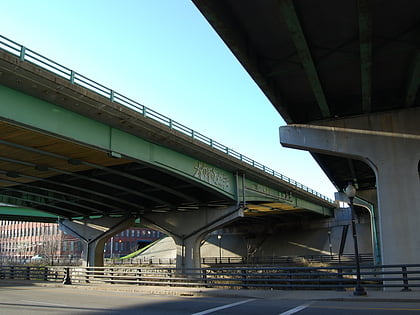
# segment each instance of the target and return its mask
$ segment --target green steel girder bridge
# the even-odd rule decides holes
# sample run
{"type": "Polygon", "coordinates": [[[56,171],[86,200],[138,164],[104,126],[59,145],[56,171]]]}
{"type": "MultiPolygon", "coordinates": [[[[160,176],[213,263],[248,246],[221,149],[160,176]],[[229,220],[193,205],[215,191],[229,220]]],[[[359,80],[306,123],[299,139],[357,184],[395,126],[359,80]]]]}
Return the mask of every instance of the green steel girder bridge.
{"type": "Polygon", "coordinates": [[[281,220],[289,220],[298,217],[318,217],[331,216],[336,203],[322,195],[170,119],[47,58],[0,35],[0,202],[16,207],[4,206],[0,208],[0,219],[55,221],[59,218],[72,219],[132,215],[137,217],[147,213],[192,212],[201,208],[218,209],[235,205],[243,207],[245,217],[275,215],[281,220]]]}

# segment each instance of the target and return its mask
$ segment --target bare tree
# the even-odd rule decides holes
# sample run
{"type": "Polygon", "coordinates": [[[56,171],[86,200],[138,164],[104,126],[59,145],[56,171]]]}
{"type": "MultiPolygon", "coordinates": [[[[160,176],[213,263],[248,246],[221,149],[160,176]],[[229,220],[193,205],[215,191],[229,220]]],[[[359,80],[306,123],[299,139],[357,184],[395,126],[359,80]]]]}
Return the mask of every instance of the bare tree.
{"type": "Polygon", "coordinates": [[[60,250],[62,246],[63,241],[63,237],[62,233],[56,234],[48,234],[44,233],[41,238],[40,243],[43,244],[39,246],[39,255],[45,258],[50,265],[54,265],[54,259],[60,252],[60,250]]]}

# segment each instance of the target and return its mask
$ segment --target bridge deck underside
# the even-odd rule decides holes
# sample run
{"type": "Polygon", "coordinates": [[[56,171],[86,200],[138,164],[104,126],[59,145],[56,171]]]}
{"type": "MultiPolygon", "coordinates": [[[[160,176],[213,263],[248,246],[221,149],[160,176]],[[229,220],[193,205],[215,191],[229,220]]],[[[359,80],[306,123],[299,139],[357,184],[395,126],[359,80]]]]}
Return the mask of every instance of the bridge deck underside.
{"type": "Polygon", "coordinates": [[[293,206],[288,204],[275,202],[276,203],[270,202],[272,203],[255,203],[247,204],[245,208],[244,213],[245,218],[240,222],[259,223],[257,222],[276,223],[287,223],[305,221],[309,220],[313,220],[325,218],[325,215],[312,211],[306,209],[293,206]]]}
{"type": "Polygon", "coordinates": [[[120,215],[128,213],[139,214],[150,211],[161,212],[173,210],[184,211],[193,210],[203,207],[213,207],[224,206],[233,202],[212,191],[208,188],[142,162],[123,157],[119,158],[112,157],[106,152],[15,125],[0,120],[0,202],[32,209],[38,209],[64,217],[75,218],[73,217],[100,215],[120,215]]]}
{"type": "MultiPolygon", "coordinates": [[[[406,110],[420,105],[420,23],[420,1],[404,0],[399,1],[335,0],[312,1],[290,0],[240,1],[192,0],[288,124],[318,124],[323,121],[331,122],[343,118],[382,112],[406,110]]],[[[376,189],[376,179],[374,171],[363,162],[353,159],[319,153],[311,153],[338,189],[344,188],[350,180],[356,182],[360,190],[376,189]]],[[[384,122],[382,128],[387,127],[391,133],[393,128],[384,122]]]]}
{"type": "MultiPolygon", "coordinates": [[[[58,216],[70,218],[92,216],[133,214],[140,215],[146,212],[193,211],[203,207],[224,207],[235,202],[226,198],[204,186],[139,161],[135,161],[126,157],[116,158],[103,151],[66,140],[4,121],[0,121],[0,203],[17,205],[17,208],[4,207],[0,209],[0,218],[10,220],[19,216],[19,220],[31,220],[52,221],[51,217],[37,210],[58,216]]],[[[287,203],[275,202],[249,202],[245,208],[245,216],[249,217],[273,215],[285,218],[300,216],[317,215],[308,210],[287,203]]]]}

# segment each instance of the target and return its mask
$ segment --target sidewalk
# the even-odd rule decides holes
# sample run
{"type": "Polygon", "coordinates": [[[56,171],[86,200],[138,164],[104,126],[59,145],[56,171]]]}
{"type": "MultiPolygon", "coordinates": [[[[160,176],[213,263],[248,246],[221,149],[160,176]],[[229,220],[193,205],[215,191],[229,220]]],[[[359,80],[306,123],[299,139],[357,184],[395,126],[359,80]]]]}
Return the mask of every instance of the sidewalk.
{"type": "Polygon", "coordinates": [[[318,290],[272,290],[236,289],[200,288],[179,287],[157,286],[115,285],[98,285],[94,284],[90,285],[83,284],[65,285],[54,282],[43,282],[19,280],[0,280],[0,287],[26,286],[53,287],[80,290],[100,290],[126,292],[135,292],[147,294],[192,297],[230,297],[247,298],[270,299],[307,300],[349,301],[357,301],[400,302],[420,303],[420,290],[416,289],[406,292],[396,289],[391,289],[384,291],[371,290],[367,289],[367,296],[354,296],[352,291],[318,290]]]}

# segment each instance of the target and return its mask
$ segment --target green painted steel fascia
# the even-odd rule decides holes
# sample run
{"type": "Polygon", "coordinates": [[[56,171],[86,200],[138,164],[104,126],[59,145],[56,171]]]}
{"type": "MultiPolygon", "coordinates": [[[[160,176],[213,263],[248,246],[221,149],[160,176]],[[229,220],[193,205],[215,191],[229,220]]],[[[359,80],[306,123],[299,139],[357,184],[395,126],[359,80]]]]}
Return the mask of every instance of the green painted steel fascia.
{"type": "MultiPolygon", "coordinates": [[[[257,183],[251,180],[245,179],[245,200],[249,202],[253,201],[270,202],[279,202],[308,210],[328,216],[333,216],[333,210],[314,203],[300,198],[291,194],[274,189],[257,183]]],[[[240,190],[240,200],[242,200],[242,190],[240,190]]]]}
{"type": "MultiPolygon", "coordinates": [[[[255,201],[276,202],[280,202],[292,205],[294,205],[293,199],[291,198],[289,194],[285,193],[284,191],[280,191],[270,187],[260,184],[246,178],[245,183],[245,201],[255,201]]],[[[240,191],[240,196],[242,199],[242,188],[240,191]]]]}
{"type": "Polygon", "coordinates": [[[117,129],[112,128],[110,131],[111,135],[109,143],[109,150],[113,152],[117,152],[126,155],[124,156],[132,157],[145,162],[153,164],[153,155],[152,153],[154,144],[151,143],[136,136],[117,129]]]}
{"type": "Polygon", "coordinates": [[[103,124],[60,107],[9,88],[0,85],[0,116],[12,121],[15,121],[40,130],[44,130],[59,135],[63,135],[68,138],[106,148],[109,146],[109,127],[103,124]]]}
{"type": "Polygon", "coordinates": [[[230,198],[235,199],[235,179],[234,175],[223,170],[197,160],[178,152],[146,141],[136,136],[129,134],[117,129],[112,129],[111,144],[111,150],[160,167],[202,183],[203,184],[226,195],[230,198]],[[211,181],[197,175],[201,165],[206,165],[207,168],[212,170],[214,174],[225,179],[226,185],[218,185],[211,181]]]}
{"type": "Polygon", "coordinates": [[[0,206],[0,215],[17,216],[22,217],[20,216],[33,217],[56,218],[59,218],[55,215],[45,212],[29,208],[16,207],[6,206],[0,206]]]}
{"type": "Polygon", "coordinates": [[[296,202],[295,206],[299,208],[303,208],[320,214],[327,216],[333,216],[333,209],[330,209],[314,203],[303,199],[298,198],[294,197],[296,198],[295,202],[296,202]]]}
{"type": "Polygon", "coordinates": [[[12,121],[43,131],[111,152],[115,152],[137,160],[146,162],[156,166],[165,168],[200,183],[210,187],[224,194],[231,199],[235,199],[235,180],[234,175],[211,165],[205,164],[218,175],[223,176],[229,184],[224,190],[221,185],[213,185],[211,181],[206,181],[196,175],[197,166],[204,163],[172,150],[149,142],[133,135],[70,111],[55,105],[20,92],[0,85],[0,116],[12,121]]]}
{"type": "Polygon", "coordinates": [[[236,180],[235,175],[219,168],[184,155],[180,153],[161,146],[155,146],[153,151],[154,161],[158,165],[174,172],[186,175],[196,181],[200,181],[209,187],[223,193],[232,199],[236,199],[236,180]]]}

